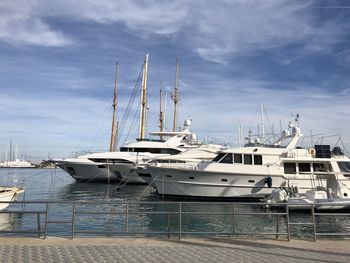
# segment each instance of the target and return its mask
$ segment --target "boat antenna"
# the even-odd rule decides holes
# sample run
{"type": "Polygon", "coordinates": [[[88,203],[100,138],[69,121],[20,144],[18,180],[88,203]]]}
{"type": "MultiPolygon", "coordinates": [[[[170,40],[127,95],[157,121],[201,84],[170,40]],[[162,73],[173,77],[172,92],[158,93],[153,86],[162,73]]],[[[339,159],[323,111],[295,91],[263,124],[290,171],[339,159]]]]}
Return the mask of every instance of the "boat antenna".
{"type": "MultiPolygon", "coordinates": [[[[164,119],[162,107],[163,102],[162,99],[162,89],[160,89],[160,110],[159,114],[160,132],[163,132],[164,128],[164,119]]],[[[161,141],[162,140],[162,136],[160,136],[161,141]]]]}
{"type": "Polygon", "coordinates": [[[179,70],[179,58],[177,58],[176,63],[176,68],[175,85],[174,89],[171,93],[171,98],[173,99],[174,103],[174,116],[173,125],[173,129],[174,133],[176,131],[177,119],[178,103],[180,99],[179,96],[178,86],[179,70]]]}
{"type": "Polygon", "coordinates": [[[140,119],[140,124],[139,139],[143,140],[145,137],[145,131],[147,112],[147,82],[148,66],[148,62],[149,54],[146,54],[144,63],[142,79],[141,95],[141,99],[140,106],[141,104],[140,119]]]}
{"type": "Polygon", "coordinates": [[[264,144],[265,136],[265,132],[264,117],[264,109],[263,102],[261,99],[261,120],[262,132],[262,136],[261,140],[262,139],[261,143],[264,144]]]}
{"type": "Polygon", "coordinates": [[[116,72],[114,84],[114,89],[113,104],[113,108],[112,127],[110,145],[110,152],[113,152],[117,146],[118,144],[118,140],[117,136],[119,123],[117,122],[119,121],[116,122],[117,101],[117,94],[118,92],[117,87],[119,68],[119,63],[116,63],[116,72]]]}

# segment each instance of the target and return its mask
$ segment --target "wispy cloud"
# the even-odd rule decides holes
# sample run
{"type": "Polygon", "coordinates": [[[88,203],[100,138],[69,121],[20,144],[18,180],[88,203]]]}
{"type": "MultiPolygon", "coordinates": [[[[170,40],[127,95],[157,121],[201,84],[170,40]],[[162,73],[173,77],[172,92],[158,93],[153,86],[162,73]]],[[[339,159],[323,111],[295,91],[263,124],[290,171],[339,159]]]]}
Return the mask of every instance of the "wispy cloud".
{"type": "Polygon", "coordinates": [[[49,25],[47,18],[63,17],[71,21],[92,21],[102,24],[122,23],[130,29],[143,36],[155,34],[170,36],[179,36],[184,45],[190,47],[204,58],[216,62],[225,63],[238,54],[252,55],[258,50],[266,50],[293,45],[299,45],[304,52],[319,52],[326,51],[342,37],[341,30],[338,26],[339,22],[335,19],[322,21],[315,19],[312,1],[254,1],[208,1],[202,2],[194,1],[117,1],[109,0],[97,1],[93,0],[78,2],[59,0],[47,2],[36,0],[26,1],[17,0],[0,4],[0,39],[9,42],[33,44],[47,46],[63,46],[73,43],[72,38],[49,25]]]}

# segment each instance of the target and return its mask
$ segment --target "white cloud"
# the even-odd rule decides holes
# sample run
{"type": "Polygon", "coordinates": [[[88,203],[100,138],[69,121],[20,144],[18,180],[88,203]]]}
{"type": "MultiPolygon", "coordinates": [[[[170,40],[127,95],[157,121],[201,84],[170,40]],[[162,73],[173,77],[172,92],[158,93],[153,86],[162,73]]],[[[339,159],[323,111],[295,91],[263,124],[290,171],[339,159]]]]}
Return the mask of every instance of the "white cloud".
{"type": "Polygon", "coordinates": [[[165,35],[178,34],[184,44],[196,51],[199,55],[208,60],[224,63],[239,53],[249,55],[259,50],[286,46],[292,44],[300,44],[304,51],[312,52],[328,51],[330,46],[338,41],[341,35],[336,21],[314,21],[313,10],[309,1],[270,0],[266,1],[251,0],[247,1],[238,0],[234,1],[158,1],[102,0],[72,1],[62,0],[50,1],[30,0],[32,1],[16,0],[0,3],[0,39],[10,42],[35,44],[49,46],[57,46],[66,45],[73,42],[70,38],[47,24],[46,18],[53,17],[67,18],[72,21],[94,21],[101,24],[122,23],[132,30],[141,35],[160,34],[165,35]]]}
{"type": "Polygon", "coordinates": [[[68,45],[72,42],[63,33],[52,30],[48,24],[44,22],[41,18],[34,15],[33,12],[38,4],[36,1],[30,1],[17,0],[0,3],[0,40],[12,44],[16,45],[24,43],[28,44],[46,46],[63,46],[68,45]]]}

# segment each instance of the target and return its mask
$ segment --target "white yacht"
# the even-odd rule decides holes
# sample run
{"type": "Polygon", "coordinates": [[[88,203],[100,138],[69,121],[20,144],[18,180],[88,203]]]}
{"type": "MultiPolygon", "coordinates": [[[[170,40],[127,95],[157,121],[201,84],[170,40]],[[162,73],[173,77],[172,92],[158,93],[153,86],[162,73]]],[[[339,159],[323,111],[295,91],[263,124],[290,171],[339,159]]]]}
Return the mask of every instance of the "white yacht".
{"type": "Polygon", "coordinates": [[[274,205],[272,207],[280,203],[284,206],[287,202],[289,210],[309,210],[313,207],[318,210],[341,210],[350,208],[350,190],[344,183],[337,179],[335,174],[325,174],[323,175],[317,175],[318,179],[313,179],[313,183],[316,187],[312,190],[308,190],[303,194],[298,193],[294,187],[291,187],[289,183],[279,188],[272,191],[266,202],[274,205]],[[325,179],[326,184],[322,183],[325,179]]]}
{"type": "Polygon", "coordinates": [[[11,161],[5,161],[0,163],[0,168],[35,168],[37,167],[33,164],[27,161],[16,158],[15,160],[11,161]]]}
{"type": "Polygon", "coordinates": [[[183,129],[178,132],[159,132],[149,133],[152,135],[166,137],[170,138],[166,140],[150,140],[144,139],[124,146],[117,152],[111,152],[95,153],[81,156],[76,158],[57,160],[52,160],[56,165],[67,172],[77,181],[101,181],[105,182],[122,181],[125,183],[146,183],[143,179],[139,177],[135,171],[139,165],[144,165],[152,159],[156,157],[168,155],[174,155],[191,148],[195,148],[200,146],[201,142],[197,140],[197,136],[190,131],[191,122],[189,119],[185,121],[183,129]]]}
{"type": "Polygon", "coordinates": [[[317,145],[313,148],[303,149],[296,145],[302,136],[300,128],[290,123],[289,130],[284,130],[280,138],[270,145],[262,144],[257,140],[249,142],[245,147],[228,149],[221,152],[210,162],[200,164],[193,167],[169,167],[156,163],[151,163],[146,167],[160,195],[177,196],[185,196],[205,198],[260,198],[270,193],[274,188],[278,188],[285,180],[285,176],[288,176],[291,184],[298,188],[301,193],[313,188],[311,178],[326,174],[336,174],[337,179],[349,187],[350,183],[350,159],[344,155],[338,146],[331,151],[329,145],[317,145]],[[289,141],[286,147],[281,145],[283,141],[289,141]]]}
{"type": "MultiPolygon", "coordinates": [[[[204,144],[198,147],[189,149],[176,155],[170,155],[157,157],[151,160],[152,166],[157,166],[165,168],[181,168],[192,169],[202,162],[210,161],[216,156],[218,152],[222,151],[223,149],[227,149],[227,147],[221,145],[215,144],[204,144]]],[[[155,186],[153,182],[152,177],[148,168],[151,167],[146,164],[139,166],[137,171],[136,171],[139,176],[150,185],[155,186]]]]}

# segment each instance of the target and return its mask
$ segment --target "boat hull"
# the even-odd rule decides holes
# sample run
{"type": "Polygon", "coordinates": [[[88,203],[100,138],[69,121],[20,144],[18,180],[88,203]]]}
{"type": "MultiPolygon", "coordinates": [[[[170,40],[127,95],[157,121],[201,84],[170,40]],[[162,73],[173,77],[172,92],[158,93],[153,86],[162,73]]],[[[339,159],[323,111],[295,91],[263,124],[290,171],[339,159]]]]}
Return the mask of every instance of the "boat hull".
{"type": "Polygon", "coordinates": [[[137,173],[133,172],[136,170],[136,166],[132,164],[97,164],[91,161],[82,159],[83,160],[67,161],[57,161],[56,164],[57,166],[65,171],[69,174],[78,182],[101,182],[105,183],[112,182],[121,182],[138,184],[145,184],[146,182],[139,177],[137,173]]]}
{"type": "Polygon", "coordinates": [[[272,190],[280,186],[284,180],[281,176],[272,176],[272,187],[267,187],[266,180],[269,175],[264,175],[266,176],[249,174],[250,175],[227,173],[222,173],[198,171],[194,171],[175,169],[164,169],[157,167],[148,167],[146,171],[151,175],[155,185],[160,195],[175,196],[187,196],[201,198],[261,198],[271,193],[272,190]]]}
{"type": "Polygon", "coordinates": [[[18,195],[19,194],[24,192],[25,191],[21,188],[13,187],[9,188],[4,188],[0,189],[0,201],[5,202],[7,203],[0,203],[0,211],[7,209],[11,202],[15,201],[18,195]]]}

